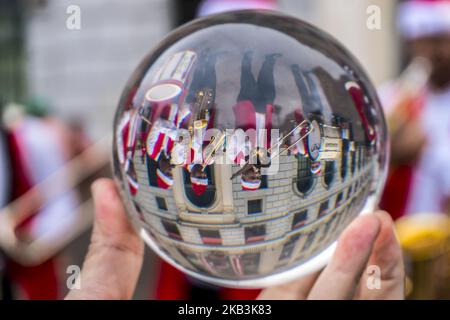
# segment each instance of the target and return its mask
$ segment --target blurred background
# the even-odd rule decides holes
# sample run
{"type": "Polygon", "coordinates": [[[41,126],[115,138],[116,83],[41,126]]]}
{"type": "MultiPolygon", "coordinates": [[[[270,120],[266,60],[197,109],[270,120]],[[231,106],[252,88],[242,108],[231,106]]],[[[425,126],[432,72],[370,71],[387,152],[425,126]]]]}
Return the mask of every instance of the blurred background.
{"type": "MultiPolygon", "coordinates": [[[[110,141],[113,116],[121,93],[129,76],[142,58],[172,29],[202,15],[238,8],[269,8],[299,17],[327,31],[342,42],[360,61],[379,90],[391,131],[391,169],[381,205],[397,220],[399,237],[404,249],[408,275],[407,294],[410,299],[450,298],[449,214],[450,204],[450,2],[445,0],[388,1],[384,0],[149,0],[121,1],[117,0],[0,0],[0,209],[0,296],[4,299],[56,299],[64,297],[68,290],[68,280],[73,273],[68,266],[81,266],[88,246],[93,213],[89,187],[95,177],[110,176],[110,141]]],[[[190,288],[162,287],[160,278],[181,275],[161,274],[161,263],[150,250],[146,249],[145,263],[136,295],[136,299],[175,298],[252,298],[258,291],[223,293],[220,289],[188,281],[190,288]]]]}

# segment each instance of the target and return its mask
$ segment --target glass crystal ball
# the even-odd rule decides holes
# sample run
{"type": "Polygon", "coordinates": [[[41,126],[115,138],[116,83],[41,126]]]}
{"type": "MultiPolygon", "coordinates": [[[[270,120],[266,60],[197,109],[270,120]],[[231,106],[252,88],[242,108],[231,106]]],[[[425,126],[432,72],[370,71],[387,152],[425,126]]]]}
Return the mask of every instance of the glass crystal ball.
{"type": "Polygon", "coordinates": [[[145,57],[131,77],[121,97],[115,118],[113,153],[114,170],[129,215],[147,244],[169,263],[193,277],[218,285],[240,287],[261,287],[288,281],[324,266],[332,254],[339,235],[358,214],[375,209],[386,172],[387,148],[387,134],[385,120],[374,87],[356,59],[332,37],[313,26],[294,18],[270,12],[240,11],[206,17],[192,22],[175,30],[145,57]]]}

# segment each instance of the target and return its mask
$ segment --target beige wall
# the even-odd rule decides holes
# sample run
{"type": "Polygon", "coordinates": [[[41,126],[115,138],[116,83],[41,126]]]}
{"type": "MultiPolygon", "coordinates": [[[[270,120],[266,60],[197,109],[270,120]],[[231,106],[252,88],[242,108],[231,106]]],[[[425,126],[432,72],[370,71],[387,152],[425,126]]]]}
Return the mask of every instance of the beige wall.
{"type": "MultiPolygon", "coordinates": [[[[101,137],[111,129],[112,117],[122,90],[131,72],[142,58],[170,29],[170,2],[166,0],[133,0],[131,6],[127,1],[115,0],[103,1],[77,0],[82,16],[82,29],[77,31],[68,30],[65,23],[67,18],[66,9],[74,1],[66,0],[48,0],[44,7],[33,8],[29,13],[29,22],[26,29],[27,65],[27,77],[30,93],[47,98],[59,116],[81,118],[86,125],[89,132],[95,137],[101,137]]],[[[390,0],[279,0],[281,11],[304,19],[324,29],[343,42],[362,63],[373,80],[378,85],[395,75],[397,68],[397,49],[393,23],[393,8],[396,1],[390,0]],[[381,7],[381,30],[369,30],[366,26],[366,9],[371,3],[381,7]]]]}
{"type": "Polygon", "coordinates": [[[331,34],[345,45],[360,61],[366,69],[377,86],[396,75],[398,66],[398,44],[394,19],[396,1],[390,0],[279,0],[281,10],[289,14],[297,16],[323,29],[331,34]],[[381,15],[381,30],[371,30],[367,28],[366,23],[369,16],[366,11],[370,5],[377,5],[380,9],[381,15]]]}
{"type": "Polygon", "coordinates": [[[112,129],[112,118],[118,103],[119,98],[127,80],[140,61],[161,39],[170,30],[169,0],[134,0],[129,2],[120,0],[76,0],[48,0],[45,6],[30,9],[29,20],[26,27],[27,67],[28,86],[31,94],[35,94],[48,100],[58,115],[64,118],[80,118],[93,138],[100,138],[112,129]],[[81,11],[81,30],[70,30],[66,27],[67,7],[72,4],[77,4],[81,11]]]}

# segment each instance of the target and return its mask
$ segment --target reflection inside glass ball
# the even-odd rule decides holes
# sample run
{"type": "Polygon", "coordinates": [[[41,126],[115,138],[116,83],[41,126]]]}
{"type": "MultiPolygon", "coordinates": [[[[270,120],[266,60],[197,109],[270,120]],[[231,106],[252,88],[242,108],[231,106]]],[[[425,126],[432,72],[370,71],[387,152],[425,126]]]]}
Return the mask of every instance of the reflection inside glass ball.
{"type": "Polygon", "coordinates": [[[194,277],[220,285],[254,287],[283,282],[321,267],[332,252],[332,245],[346,226],[364,210],[374,209],[384,179],[386,159],[386,128],[383,115],[373,87],[359,65],[344,48],[328,35],[314,27],[296,19],[272,13],[242,11],[213,16],[193,22],[173,32],[142,62],[130,80],[121,98],[115,120],[114,167],[129,212],[147,243],[166,260],[194,277]]]}

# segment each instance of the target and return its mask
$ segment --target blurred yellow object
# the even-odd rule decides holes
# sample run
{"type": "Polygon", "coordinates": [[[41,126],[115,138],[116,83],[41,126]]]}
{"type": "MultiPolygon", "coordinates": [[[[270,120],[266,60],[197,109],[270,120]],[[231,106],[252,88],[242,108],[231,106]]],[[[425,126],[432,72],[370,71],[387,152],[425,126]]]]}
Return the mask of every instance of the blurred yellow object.
{"type": "Polygon", "coordinates": [[[430,213],[423,213],[403,217],[396,221],[396,228],[399,240],[404,253],[406,270],[409,277],[412,282],[412,289],[408,297],[412,299],[427,299],[446,298],[450,297],[450,273],[449,262],[450,218],[444,214],[430,213]]]}
{"type": "Polygon", "coordinates": [[[448,249],[448,240],[450,236],[450,218],[443,214],[438,214],[424,213],[404,217],[396,221],[396,227],[400,243],[403,249],[408,251],[415,259],[427,259],[443,252],[448,249]]]}
{"type": "Polygon", "coordinates": [[[201,120],[196,120],[194,123],[194,128],[197,129],[203,129],[207,127],[207,121],[203,119],[201,120]]]}

